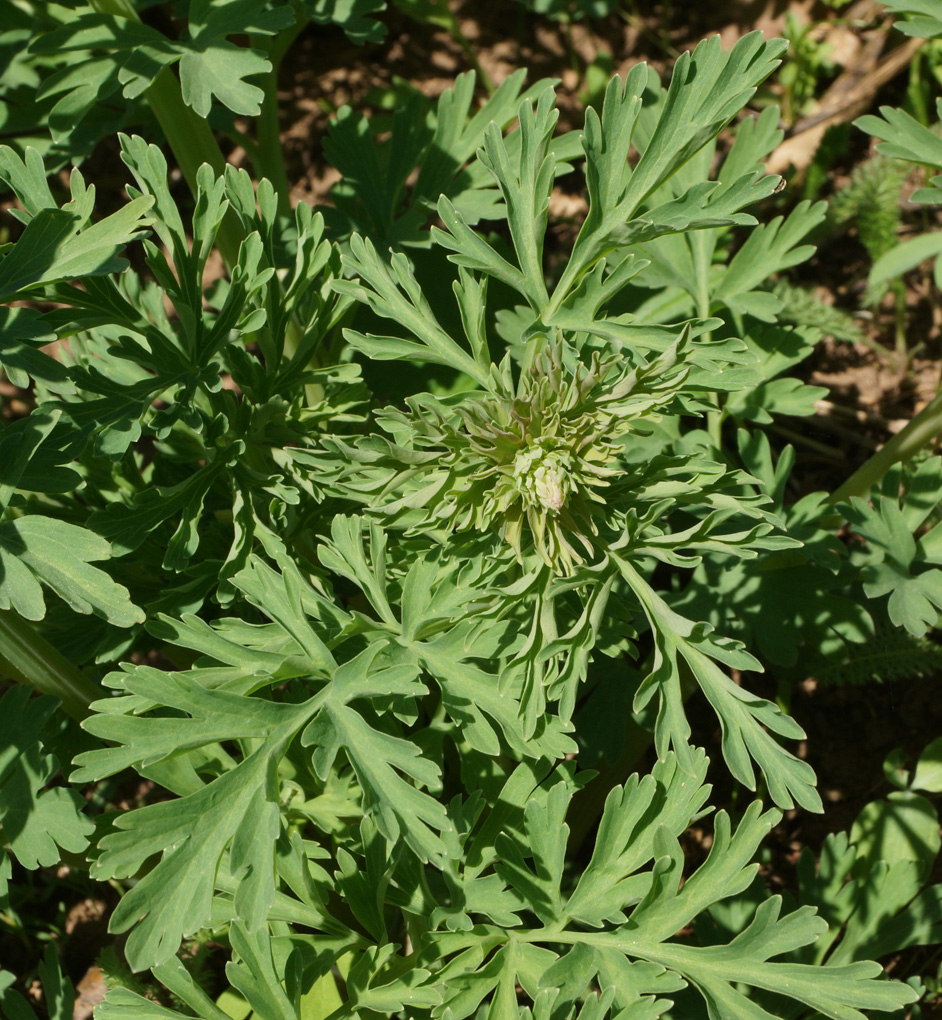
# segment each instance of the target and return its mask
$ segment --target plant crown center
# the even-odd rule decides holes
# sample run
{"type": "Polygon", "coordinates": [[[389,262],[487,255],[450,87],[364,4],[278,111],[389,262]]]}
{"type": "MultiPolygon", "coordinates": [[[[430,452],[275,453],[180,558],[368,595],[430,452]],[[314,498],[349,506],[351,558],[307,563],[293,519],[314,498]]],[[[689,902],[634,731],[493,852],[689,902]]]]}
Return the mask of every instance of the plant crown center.
{"type": "Polygon", "coordinates": [[[538,504],[550,511],[557,512],[564,506],[571,489],[572,458],[568,452],[542,440],[537,440],[519,452],[514,459],[514,478],[516,486],[526,501],[532,505],[538,504]]]}

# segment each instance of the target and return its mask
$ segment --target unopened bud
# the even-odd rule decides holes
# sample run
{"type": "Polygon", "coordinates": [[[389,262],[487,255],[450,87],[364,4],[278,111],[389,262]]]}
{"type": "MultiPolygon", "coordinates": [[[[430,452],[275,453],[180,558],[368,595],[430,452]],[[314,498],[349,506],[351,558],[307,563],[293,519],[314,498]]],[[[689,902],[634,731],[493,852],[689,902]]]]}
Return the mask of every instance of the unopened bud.
{"type": "Polygon", "coordinates": [[[548,463],[539,467],[534,474],[535,489],[538,499],[546,508],[557,511],[564,505],[568,490],[568,474],[558,464],[548,463]]]}
{"type": "Polygon", "coordinates": [[[537,445],[520,452],[515,458],[514,475],[519,490],[532,502],[537,502],[547,509],[557,513],[565,503],[570,490],[569,457],[562,451],[547,451],[537,445]]]}

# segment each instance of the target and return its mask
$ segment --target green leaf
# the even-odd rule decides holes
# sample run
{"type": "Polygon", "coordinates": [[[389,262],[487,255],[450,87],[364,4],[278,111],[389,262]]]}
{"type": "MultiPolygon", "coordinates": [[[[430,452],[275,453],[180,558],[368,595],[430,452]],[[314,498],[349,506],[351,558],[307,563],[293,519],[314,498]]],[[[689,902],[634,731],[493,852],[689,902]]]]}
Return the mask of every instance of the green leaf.
{"type": "Polygon", "coordinates": [[[489,366],[474,360],[442,329],[419,285],[408,261],[402,254],[392,252],[389,264],[382,262],[371,242],[354,235],[350,242],[350,254],[343,257],[344,262],[361,282],[337,281],[333,288],[368,305],[379,315],[394,320],[414,336],[416,341],[387,337],[372,337],[347,329],[343,334],[352,347],[381,360],[415,359],[448,366],[465,373],[485,388],[490,387],[489,366]]]}
{"type": "Polygon", "coordinates": [[[170,707],[184,714],[176,718],[122,714],[120,703],[100,702],[95,706],[106,711],[85,721],[86,730],[120,746],[79,754],[72,780],[97,779],[133,764],[158,763],[186,748],[199,748],[221,740],[257,737],[256,747],[233,768],[185,797],[143,807],[116,817],[114,831],[103,838],[94,874],[106,879],[136,874],[147,859],[159,853],[160,861],[122,898],[111,920],[112,931],[132,929],[125,953],[134,971],[165,962],[175,954],[182,938],[209,923],[217,869],[227,850],[231,871],[238,881],[234,907],[252,932],[265,921],[275,893],[274,849],[280,826],[275,778],[277,766],[292,739],[316,710],[316,703],[278,704],[204,688],[194,677],[141,667],[116,679],[126,693],[124,711],[133,711],[137,698],[170,707]]]}
{"type": "Polygon", "coordinates": [[[364,795],[366,809],[372,814],[380,831],[391,844],[403,837],[419,859],[441,865],[445,858],[457,855],[452,845],[454,829],[442,805],[407,781],[404,775],[434,792],[441,788],[440,767],[424,757],[414,743],[371,726],[362,715],[349,705],[350,701],[373,694],[395,694],[418,696],[427,693],[427,687],[418,681],[418,668],[411,666],[396,666],[370,673],[370,668],[380,649],[374,645],[338,669],[317,717],[304,731],[301,744],[316,747],[313,757],[314,768],[320,778],[325,779],[341,747],[353,766],[364,795]]]}
{"type": "Polygon", "coordinates": [[[56,334],[43,322],[39,312],[34,309],[19,307],[0,307],[0,365],[11,383],[22,389],[28,388],[31,380],[50,390],[59,393],[71,393],[75,391],[68,369],[51,354],[42,352],[41,348],[57,339],[56,334]]]}
{"type": "Polygon", "coordinates": [[[942,36],[942,4],[937,0],[886,0],[886,9],[898,16],[902,16],[905,20],[895,22],[894,27],[908,35],[923,38],[932,38],[942,36]]]}
{"type": "MultiPolygon", "coordinates": [[[[93,224],[89,220],[94,197],[94,188],[87,189],[79,172],[73,170],[71,179],[72,201],[61,209],[43,207],[31,216],[21,237],[10,252],[0,259],[0,301],[5,302],[47,283],[122,271],[128,262],[116,256],[125,244],[139,236],[150,221],[145,215],[152,205],[151,198],[142,196],[126,204],[116,212],[93,224]]],[[[26,166],[10,147],[0,146],[0,177],[12,185],[19,183],[26,166]]]]}
{"type": "Polygon", "coordinates": [[[20,486],[23,476],[36,454],[37,450],[52,433],[60,417],[57,411],[36,410],[32,414],[5,427],[0,436],[0,508],[7,506],[16,489],[20,486]]]}
{"type": "Polygon", "coordinates": [[[60,862],[62,849],[74,854],[85,851],[94,825],[82,813],[83,801],[77,791],[60,786],[48,786],[59,768],[56,759],[45,751],[42,738],[44,726],[56,708],[56,700],[52,698],[31,699],[29,687],[15,685],[0,698],[0,830],[11,854],[26,868],[50,867],[60,862]]]}
{"type": "MultiPolygon", "coordinates": [[[[787,217],[778,217],[755,228],[730,262],[713,294],[713,299],[726,305],[734,311],[749,311],[756,315],[756,308],[748,308],[743,304],[744,298],[773,274],[805,261],[816,251],[813,245],[799,245],[799,241],[823,222],[826,214],[826,203],[799,202],[787,217]]],[[[774,313],[779,308],[773,308],[770,315],[757,316],[774,322],[774,313]]]]}
{"type": "MultiPolygon", "coordinates": [[[[370,119],[344,106],[330,124],[325,151],[330,162],[343,176],[330,192],[335,209],[325,211],[338,238],[357,232],[384,246],[428,246],[428,235],[422,228],[441,197],[460,210],[464,222],[472,225],[482,218],[499,218],[503,211],[493,177],[483,162],[473,160],[492,124],[499,135],[516,118],[519,105],[557,83],[544,78],[521,93],[526,74],[521,68],[507,77],[479,108],[472,110],[475,81],[474,71],[457,76],[454,86],[443,92],[434,111],[420,92],[408,90],[394,109],[389,140],[377,141],[370,119]],[[404,185],[418,167],[418,175],[411,190],[404,185]]],[[[506,141],[508,153],[517,154],[521,144],[520,132],[513,132],[506,141]]],[[[553,140],[553,149],[564,152],[569,138],[553,140]]]]}
{"type": "Polygon", "coordinates": [[[89,519],[89,526],[109,541],[114,556],[122,556],[137,549],[155,529],[171,518],[182,518],[178,528],[193,527],[192,535],[179,530],[170,541],[163,563],[166,569],[176,572],[184,570],[198,549],[199,535],[195,527],[202,514],[204,501],[211,487],[223,472],[231,468],[232,462],[240,451],[240,444],[235,444],[223,455],[217,456],[209,465],[177,485],[168,487],[158,486],[147,488],[138,493],[130,505],[119,502],[112,503],[105,509],[92,514],[89,519]]]}
{"type": "Polygon", "coordinates": [[[311,19],[320,24],[331,24],[341,27],[350,40],[359,44],[382,42],[387,30],[385,24],[369,16],[384,10],[386,6],[385,0],[303,0],[304,8],[311,19]]]}
{"type": "Polygon", "coordinates": [[[157,30],[134,19],[90,10],[68,18],[52,31],[40,31],[30,45],[30,52],[46,59],[67,55],[63,66],[45,78],[36,93],[38,99],[60,95],[49,115],[49,124],[65,146],[75,141],[77,125],[94,118],[96,104],[107,97],[114,101],[115,94],[123,84],[126,97],[134,98],[144,91],[156,76],[175,56],[175,46],[157,30]]]}
{"type": "MultiPolygon", "coordinates": [[[[55,947],[48,944],[38,969],[44,1002],[49,1020],[72,1020],[75,1001],[75,990],[68,978],[64,976],[55,947]]],[[[36,1015],[25,999],[7,986],[14,976],[5,971],[0,971],[0,1005],[7,1020],[36,1020],[36,1015]]]]}
{"type": "Polygon", "coordinates": [[[912,530],[922,523],[938,496],[933,494],[938,486],[935,470],[937,462],[934,458],[921,466],[920,473],[903,496],[899,495],[899,472],[892,472],[887,476],[885,493],[874,496],[873,506],[855,496],[848,505],[841,505],[840,510],[857,532],[869,541],[869,562],[863,568],[864,591],[870,599],[889,594],[888,608],[891,621],[898,626],[903,626],[916,637],[921,637],[935,625],[942,605],[942,570],[932,567],[923,570],[926,562],[932,562],[932,543],[936,540],[932,530],[925,535],[926,546],[913,540],[912,530]],[[932,485],[932,493],[924,492],[925,479],[932,485]],[[897,483],[897,492],[892,494],[892,482],[897,483]]]}
{"type": "Polygon", "coordinates": [[[507,220],[522,279],[526,282],[525,294],[536,311],[542,310],[548,297],[543,279],[543,242],[546,229],[550,193],[555,177],[555,157],[551,150],[551,139],[558,118],[553,90],[546,89],[534,108],[529,102],[522,103],[518,111],[519,127],[519,152],[516,160],[512,162],[499,129],[493,124],[485,131],[484,149],[478,158],[496,179],[503,197],[507,220]]]}
{"type": "Polygon", "coordinates": [[[236,922],[230,928],[230,940],[240,962],[229,962],[226,966],[226,975],[234,988],[241,992],[257,1016],[279,1020],[297,1020],[297,1014],[284,990],[273,961],[270,938],[266,929],[262,928],[250,933],[242,923],[236,922]]]}
{"type": "Polygon", "coordinates": [[[93,613],[120,627],[128,627],[143,620],[143,612],[131,602],[127,590],[102,570],[89,564],[93,561],[107,559],[111,551],[107,542],[84,528],[37,514],[0,522],[0,609],[12,608],[27,619],[40,620],[46,614],[42,586],[47,586],[79,613],[93,613]]]}
{"type": "Polygon", "coordinates": [[[180,1000],[188,1006],[197,1016],[210,1020],[226,1020],[227,1016],[212,1000],[206,992],[199,986],[181,961],[175,957],[165,963],[152,968],[153,975],[180,1000]]]}
{"type": "Polygon", "coordinates": [[[717,661],[743,669],[761,669],[757,661],[733,642],[708,638],[705,626],[692,623],[670,609],[629,563],[619,557],[616,561],[619,570],[639,600],[652,628],[656,650],[653,668],[635,696],[635,710],[642,708],[657,689],[661,695],[655,737],[661,755],[671,746],[685,769],[691,770],[687,742],[690,730],[684,713],[680,682],[679,661],[686,664],[715,710],[722,726],[724,757],[733,775],[750,789],[755,789],[754,761],[760,768],[774,803],[789,809],[796,802],[808,810],[823,811],[812,767],[785,750],[770,733],[794,739],[803,739],[803,729],[774,705],[737,685],[717,666],[717,661]]]}
{"type": "Polygon", "coordinates": [[[910,784],[913,789],[917,789],[932,793],[942,792],[942,738],[938,738],[927,745],[920,756],[910,784]]]}
{"type": "Polygon", "coordinates": [[[268,0],[192,0],[188,12],[188,33],[196,45],[205,45],[213,39],[234,34],[244,34],[274,35],[295,23],[295,15],[290,4],[276,0],[275,4],[268,0]]]}
{"type": "MultiPolygon", "coordinates": [[[[881,119],[874,115],[867,115],[854,122],[856,126],[882,140],[876,149],[884,155],[921,164],[935,170],[942,170],[942,139],[933,131],[902,110],[885,106],[880,108],[881,119]]],[[[930,187],[917,190],[912,197],[914,201],[927,204],[938,204],[942,199],[942,182],[937,175],[930,180],[930,187]]],[[[932,21],[919,18],[923,31],[914,31],[909,34],[922,35],[924,31],[935,34],[932,21]]],[[[935,14],[937,19],[940,12],[936,9],[935,14]]],[[[927,240],[924,236],[915,240],[927,240]]],[[[907,9],[914,9],[910,3],[907,9]]]]}
{"type": "Polygon", "coordinates": [[[918,794],[908,791],[894,791],[884,800],[875,800],[864,808],[851,829],[850,840],[857,846],[861,861],[860,869],[872,868],[881,860],[892,866],[901,861],[917,861],[923,878],[927,877],[942,846],[940,839],[938,814],[930,801],[918,794]]]}
{"type": "Polygon", "coordinates": [[[869,282],[872,286],[902,275],[914,268],[924,261],[942,255],[942,232],[927,233],[898,244],[875,262],[870,273],[869,282]]]}
{"type": "Polygon", "coordinates": [[[101,1020],[192,1020],[191,1016],[166,1007],[125,987],[118,986],[108,990],[105,997],[96,1008],[96,1013],[101,1020]]]}
{"type": "Polygon", "coordinates": [[[526,855],[533,859],[533,868],[526,866],[519,843],[505,836],[499,836],[495,842],[495,848],[500,858],[496,868],[499,875],[515,889],[545,925],[551,926],[561,919],[563,910],[560,886],[565,857],[569,828],[564,822],[571,794],[569,783],[561,782],[553,786],[545,800],[529,800],[525,808],[526,855]]]}
{"type": "Polygon", "coordinates": [[[829,390],[825,387],[807,385],[795,378],[771,379],[746,393],[734,394],[727,405],[729,413],[740,419],[750,420],[766,424],[771,423],[773,414],[796,416],[809,416],[815,413],[817,402],[828,396],[829,390]]]}
{"type": "Polygon", "coordinates": [[[661,826],[674,837],[679,836],[700,813],[710,789],[703,785],[708,762],[704,754],[698,751],[694,759],[694,772],[687,772],[680,768],[675,755],[669,754],[656,764],[652,773],[642,778],[632,775],[623,787],[615,787],[607,797],[592,856],[565,908],[570,917],[598,928],[605,923],[623,923],[626,919],[624,905],[641,899],[650,886],[652,876],[639,870],[655,856],[655,839],[661,826]]]}
{"type": "Polygon", "coordinates": [[[773,71],[785,46],[783,41],[763,42],[760,33],[753,32],[740,39],[729,53],[722,51],[718,37],[700,43],[692,54],[683,54],[675,64],[671,82],[649,137],[636,146],[643,154],[633,169],[626,164],[648,79],[647,70],[642,64],[631,70],[624,84],[616,77],[607,89],[601,118],[590,108],[586,115],[585,147],[590,210],[574,246],[571,259],[554,292],[553,306],[559,305],[588,267],[618,243],[622,224],[633,219],[647,199],[720,131],[748,101],[758,84],[773,71]]]}
{"type": "Polygon", "coordinates": [[[271,71],[271,63],[257,51],[242,48],[227,41],[214,40],[198,49],[184,52],[180,59],[180,81],[184,101],[202,117],[208,117],[215,98],[234,113],[244,116],[258,116],[264,96],[262,88],[245,81],[250,77],[271,71]]]}
{"type": "Polygon", "coordinates": [[[778,920],[780,899],[776,897],[763,904],[751,925],[727,947],[689,947],[676,944],[663,944],[657,948],[639,947],[638,955],[676,970],[696,986],[706,1001],[711,1020],[723,1020],[731,1016],[748,1017],[752,1020],[774,1020],[774,1016],[738,990],[738,985],[784,994],[835,1020],[865,1020],[864,1008],[891,1012],[916,1000],[917,994],[907,985],[876,980],[882,970],[877,963],[859,963],[831,967],[769,962],[769,957],[811,941],[818,935],[820,928],[811,913],[799,911],[778,920]]]}

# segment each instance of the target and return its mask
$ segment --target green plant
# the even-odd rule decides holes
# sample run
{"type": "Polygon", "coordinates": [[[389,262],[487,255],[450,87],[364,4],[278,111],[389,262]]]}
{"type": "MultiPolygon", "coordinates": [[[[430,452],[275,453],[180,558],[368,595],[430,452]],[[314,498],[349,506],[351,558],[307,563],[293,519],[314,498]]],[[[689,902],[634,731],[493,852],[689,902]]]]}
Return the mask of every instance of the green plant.
{"type": "MultiPolygon", "coordinates": [[[[860,164],[854,170],[847,188],[836,195],[831,205],[831,215],[839,223],[853,222],[860,240],[873,260],[877,260],[896,244],[896,237],[901,222],[900,191],[907,175],[906,170],[885,157],[878,156],[860,164]]],[[[880,295],[871,295],[868,300],[872,301],[880,295]]]]}
{"type": "MultiPolygon", "coordinates": [[[[937,131],[925,126],[904,111],[890,107],[880,107],[880,117],[868,114],[855,122],[858,126],[882,141],[876,148],[886,157],[918,164],[926,168],[928,179],[925,187],[920,188],[909,197],[916,204],[937,205],[942,201],[942,140],[937,131]]],[[[870,285],[874,287],[907,272],[930,258],[935,258],[934,278],[936,287],[942,287],[942,233],[930,231],[896,245],[879,257],[871,270],[870,285]]],[[[894,12],[908,16],[896,25],[907,34],[925,38],[942,37],[942,2],[938,0],[893,0],[887,6],[894,12]]],[[[942,98],[936,103],[938,117],[942,120],[942,98]]]]}
{"type": "MultiPolygon", "coordinates": [[[[907,171],[883,156],[879,155],[855,167],[848,187],[835,196],[830,212],[835,222],[855,225],[858,238],[875,264],[897,245],[897,234],[901,224],[901,190],[907,176],[907,171]]],[[[906,340],[906,294],[902,279],[895,279],[890,285],[886,280],[868,285],[865,300],[872,305],[878,304],[888,289],[892,287],[896,308],[895,350],[900,367],[904,366],[911,355],[906,340]]]]}
{"type": "MultiPolygon", "coordinates": [[[[377,212],[365,183],[338,193],[351,233],[342,250],[324,236],[324,219],[302,203],[285,229],[276,188],[232,168],[198,167],[191,214],[176,205],[162,152],[139,137],[121,137],[122,158],[135,182],[122,209],[94,222],[92,189],[73,171],[70,196],[54,195],[37,152],[0,149],[0,174],[18,198],[23,234],[0,259],[0,363],[14,382],[31,385],[37,408],[0,432],[0,670],[24,686],[5,693],[0,803],[3,878],[69,852],[122,895],[110,921],[133,971],[146,974],[150,995],[114,986],[96,1014],[102,1020],[248,1015],[264,1020],[339,1020],[348,1016],[594,1018],[827,1016],[839,1020],[903,1008],[917,993],[863,958],[933,936],[931,925],[890,938],[836,941],[848,915],[745,892],[754,888],[756,851],[785,808],[822,809],[811,767],[781,744],[804,733],[778,706],[730,677],[782,659],[765,620],[823,650],[831,640],[865,641],[871,630],[825,494],[786,500],[793,450],[775,456],[761,428],[777,413],[807,414],[820,391],[788,376],[819,334],[782,324],[768,278],[811,254],[802,240],[824,213],[808,203],[761,226],[746,210],[777,189],[761,162],[778,138],[775,111],[742,121],[713,181],[716,140],[776,66],[784,46],[751,33],[725,53],[715,37],[679,59],[667,90],[641,65],[609,83],[600,112],[588,109],[579,155],[570,137],[557,138],[553,87],[521,95],[519,79],[491,96],[484,119],[470,115],[470,78],[441,99],[433,127],[420,107],[400,117],[378,159],[392,203],[377,212]],[[715,813],[711,854],[688,870],[679,837],[710,812],[706,753],[692,744],[685,702],[704,694],[723,729],[721,756],[737,782],[769,799],[715,813]],[[560,161],[579,162],[590,210],[572,247],[545,273],[548,206],[560,161]],[[26,684],[58,696],[82,729],[60,716],[73,789],[48,784],[57,767],[41,724],[51,702],[28,699],[26,684]],[[180,945],[192,935],[227,958],[218,985],[198,981],[180,945]],[[207,280],[207,259],[226,223],[238,241],[227,278],[207,280]],[[417,199],[436,195],[439,224],[426,233],[405,184],[418,160],[417,199]],[[121,806],[107,784],[132,776],[150,784],[140,806],[121,806]],[[711,574],[742,571],[739,590],[716,598],[711,574]],[[652,739],[658,762],[645,776],[634,770],[652,739]],[[130,269],[118,252],[139,242],[146,259],[130,269]],[[731,229],[743,231],[735,256],[724,242],[731,229]],[[85,807],[75,790],[100,791],[85,807]]],[[[46,963],[47,1002],[64,1015],[62,984],[46,963]]],[[[6,973],[0,981],[3,1010],[26,1016],[6,973]]],[[[868,489],[887,469],[867,467],[868,489]]]]}
{"type": "MultiPolygon", "coordinates": [[[[0,119],[0,133],[18,147],[39,142],[54,166],[88,153],[103,134],[113,134],[115,124],[154,116],[194,194],[198,169],[204,162],[221,174],[226,161],[209,122],[210,115],[225,133],[244,147],[258,176],[271,180],[282,215],[289,213],[289,189],[279,137],[277,77],[280,64],[293,39],[310,23],[339,25],[354,42],[381,41],[386,28],[371,16],[385,7],[384,0],[308,0],[296,3],[262,0],[196,0],[186,7],[185,30],[170,36],[141,19],[148,5],[134,0],[92,0],[54,4],[26,0],[21,4],[8,4],[12,14],[0,33],[5,103],[0,119]],[[254,133],[238,129],[234,118],[256,118],[254,133]]],[[[234,221],[223,225],[216,242],[228,264],[233,265],[241,238],[234,221]]]]}
{"type": "Polygon", "coordinates": [[[778,76],[782,89],[783,116],[787,124],[793,123],[803,114],[817,93],[820,76],[833,71],[833,65],[829,58],[830,46],[816,38],[815,31],[817,25],[813,22],[804,23],[789,9],[783,34],[789,44],[789,57],[780,70],[778,76]]]}
{"type": "Polygon", "coordinates": [[[782,303],[779,319],[792,325],[819,329],[823,334],[831,336],[838,340],[850,343],[869,343],[867,335],[851,313],[835,306],[826,304],[804,288],[790,284],[784,280],[779,280],[773,288],[773,293],[782,303]]]}

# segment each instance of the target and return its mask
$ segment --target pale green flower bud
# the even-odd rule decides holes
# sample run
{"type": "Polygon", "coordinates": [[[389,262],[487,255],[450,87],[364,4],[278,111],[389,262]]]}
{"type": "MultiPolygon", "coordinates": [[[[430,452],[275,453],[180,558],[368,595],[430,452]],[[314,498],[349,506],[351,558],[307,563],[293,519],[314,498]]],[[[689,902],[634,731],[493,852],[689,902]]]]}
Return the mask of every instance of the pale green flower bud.
{"type": "Polygon", "coordinates": [[[514,478],[518,489],[531,503],[538,503],[548,510],[558,512],[565,503],[570,491],[570,459],[566,453],[561,451],[548,451],[539,446],[532,446],[517,454],[514,464],[514,478]]]}
{"type": "Polygon", "coordinates": [[[550,510],[557,511],[562,507],[568,494],[569,480],[568,475],[562,467],[554,463],[547,463],[540,466],[534,474],[534,478],[536,494],[543,506],[550,510]]]}

